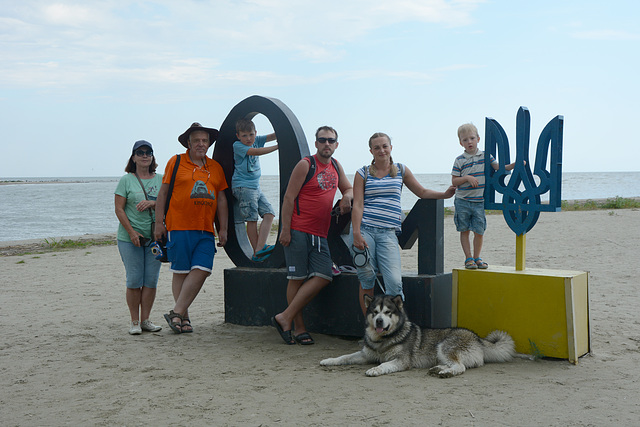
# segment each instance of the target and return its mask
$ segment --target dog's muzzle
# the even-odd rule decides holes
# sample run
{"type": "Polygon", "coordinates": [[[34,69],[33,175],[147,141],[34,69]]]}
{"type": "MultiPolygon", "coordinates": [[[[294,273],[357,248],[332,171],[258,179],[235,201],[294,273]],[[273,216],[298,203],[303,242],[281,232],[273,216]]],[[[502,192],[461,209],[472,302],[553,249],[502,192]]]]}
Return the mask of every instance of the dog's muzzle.
{"type": "Polygon", "coordinates": [[[382,333],[388,331],[389,327],[389,325],[385,325],[384,319],[383,319],[379,317],[374,320],[375,328],[375,329],[377,333],[382,333]]]}

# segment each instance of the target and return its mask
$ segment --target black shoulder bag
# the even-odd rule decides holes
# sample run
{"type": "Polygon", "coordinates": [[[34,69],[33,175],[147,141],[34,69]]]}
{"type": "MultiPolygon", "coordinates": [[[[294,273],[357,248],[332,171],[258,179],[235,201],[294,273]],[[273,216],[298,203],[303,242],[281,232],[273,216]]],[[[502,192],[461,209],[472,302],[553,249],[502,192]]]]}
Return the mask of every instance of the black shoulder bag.
{"type": "MultiPolygon", "coordinates": [[[[166,217],[168,211],[173,189],[178,168],[180,161],[181,156],[177,154],[177,159],[173,169],[172,175],[169,186],[167,197],[165,204],[163,216],[163,222],[166,217]]],[[[163,236],[162,240],[157,242],[160,247],[162,251],[162,255],[159,260],[162,262],[168,262],[166,245],[167,243],[167,238],[163,236]]]]}

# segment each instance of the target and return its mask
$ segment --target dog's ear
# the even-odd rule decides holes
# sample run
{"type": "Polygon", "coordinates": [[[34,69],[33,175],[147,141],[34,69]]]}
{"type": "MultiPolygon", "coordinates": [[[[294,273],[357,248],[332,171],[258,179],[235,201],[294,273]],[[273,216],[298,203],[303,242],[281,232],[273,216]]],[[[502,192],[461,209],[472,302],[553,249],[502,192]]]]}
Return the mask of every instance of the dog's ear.
{"type": "Polygon", "coordinates": [[[401,310],[403,309],[403,301],[401,296],[399,295],[395,297],[392,300],[400,311],[401,310]]]}
{"type": "Polygon", "coordinates": [[[373,300],[373,299],[370,295],[366,294],[363,295],[365,296],[363,296],[365,308],[369,309],[369,306],[373,300]]]}

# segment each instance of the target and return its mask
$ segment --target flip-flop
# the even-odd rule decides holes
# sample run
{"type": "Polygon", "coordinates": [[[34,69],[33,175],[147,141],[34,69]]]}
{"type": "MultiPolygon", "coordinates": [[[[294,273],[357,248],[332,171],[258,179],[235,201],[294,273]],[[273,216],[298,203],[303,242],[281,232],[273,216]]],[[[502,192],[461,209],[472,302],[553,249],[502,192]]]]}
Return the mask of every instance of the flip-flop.
{"type": "Polygon", "coordinates": [[[300,334],[295,336],[294,337],[295,341],[301,345],[311,345],[315,344],[314,340],[308,332],[304,332],[300,334]]]}
{"type": "Polygon", "coordinates": [[[252,257],[252,261],[255,262],[262,262],[266,260],[266,259],[270,257],[271,253],[266,253],[268,254],[260,256],[256,255],[253,255],[252,257]]]}
{"type": "Polygon", "coordinates": [[[276,328],[284,342],[288,345],[295,345],[297,341],[293,340],[291,333],[291,330],[285,331],[284,331],[280,325],[276,320],[275,317],[272,317],[271,320],[272,325],[276,328]]]}
{"type": "Polygon", "coordinates": [[[275,247],[275,245],[265,245],[264,247],[255,253],[255,257],[259,258],[272,253],[275,247]]]}
{"type": "Polygon", "coordinates": [[[341,272],[350,273],[357,273],[357,269],[355,267],[348,265],[342,265],[338,267],[341,272]]]}

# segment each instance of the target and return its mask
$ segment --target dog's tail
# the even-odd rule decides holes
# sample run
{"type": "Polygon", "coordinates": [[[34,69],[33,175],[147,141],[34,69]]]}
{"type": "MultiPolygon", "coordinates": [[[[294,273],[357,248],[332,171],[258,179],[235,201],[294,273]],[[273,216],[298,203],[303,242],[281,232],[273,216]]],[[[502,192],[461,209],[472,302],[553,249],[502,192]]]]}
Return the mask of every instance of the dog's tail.
{"type": "Polygon", "coordinates": [[[516,354],[514,341],[506,331],[495,330],[488,335],[483,341],[484,347],[484,358],[485,362],[506,362],[511,360],[516,354]]]}

